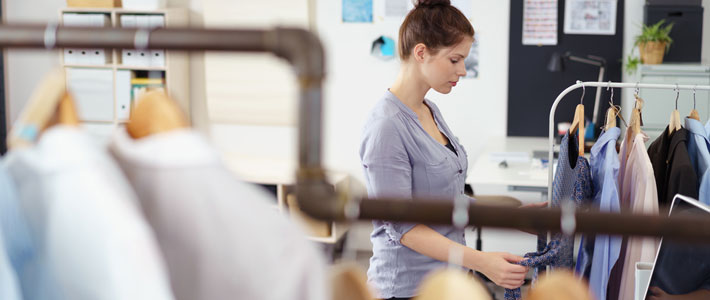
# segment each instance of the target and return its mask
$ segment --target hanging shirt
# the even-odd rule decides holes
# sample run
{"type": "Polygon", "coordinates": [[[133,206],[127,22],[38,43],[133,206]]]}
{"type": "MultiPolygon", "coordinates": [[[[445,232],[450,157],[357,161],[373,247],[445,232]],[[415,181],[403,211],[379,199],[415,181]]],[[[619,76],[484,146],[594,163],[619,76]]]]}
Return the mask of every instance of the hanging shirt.
{"type": "Polygon", "coordinates": [[[0,209],[0,230],[4,238],[4,251],[7,255],[18,282],[22,299],[29,300],[50,299],[54,300],[61,299],[56,281],[48,268],[45,255],[40,251],[38,243],[39,233],[31,231],[22,209],[15,187],[15,183],[6,169],[7,160],[3,160],[0,166],[0,209]]]}
{"type": "Polygon", "coordinates": [[[648,154],[653,167],[654,176],[657,186],[657,193],[660,206],[670,207],[672,201],[676,194],[681,194],[696,199],[698,195],[698,177],[691,162],[688,151],[689,131],[684,128],[674,131],[669,137],[668,128],[648,147],[648,154]]]}
{"type": "Polygon", "coordinates": [[[45,131],[35,147],[9,151],[6,163],[8,170],[16,184],[19,201],[30,228],[31,238],[36,241],[37,250],[46,269],[56,280],[58,292],[45,299],[62,298],[76,300],[105,300],[134,299],[169,300],[173,298],[164,264],[152,232],[141,214],[134,194],[116,165],[105,152],[98,149],[88,136],[74,127],[54,126],[45,131]]]}
{"type": "MultiPolygon", "coordinates": [[[[389,197],[407,199],[422,197],[442,199],[453,202],[456,197],[464,197],[464,183],[468,165],[466,152],[445,123],[443,117],[435,104],[424,98],[424,103],[429,107],[439,130],[447,137],[458,154],[454,153],[438,142],[423,129],[416,114],[388,90],[371,112],[364,129],[360,150],[360,157],[364,172],[369,198],[389,197]]],[[[447,263],[420,254],[400,243],[401,237],[417,224],[383,221],[373,221],[374,229],[370,238],[373,245],[373,253],[368,272],[368,281],[379,293],[378,297],[384,299],[395,297],[407,298],[415,296],[418,287],[425,276],[434,269],[446,267],[447,263]]],[[[453,241],[465,245],[464,231],[451,226],[428,226],[453,241]]]]}
{"type": "MultiPolygon", "coordinates": [[[[553,183],[551,207],[560,207],[563,201],[572,201],[577,207],[591,204],[593,198],[592,179],[589,164],[586,158],[578,155],[577,139],[575,135],[571,136],[567,132],[561,142],[558,162],[553,183]]],[[[550,265],[554,269],[573,269],[575,264],[573,259],[574,237],[559,233],[555,233],[550,241],[542,251],[526,254],[520,265],[536,267],[533,275],[535,280],[541,267],[550,265]]],[[[519,299],[520,288],[513,290],[506,290],[505,296],[506,300],[519,299]]],[[[546,238],[546,234],[540,234],[538,238],[538,244],[543,243],[546,238]]],[[[582,251],[581,255],[591,255],[582,251]]]]}
{"type": "MultiPolygon", "coordinates": [[[[10,253],[15,260],[16,265],[22,267],[23,254],[23,250],[27,250],[31,253],[31,248],[24,248],[25,242],[29,237],[29,233],[26,229],[26,224],[18,224],[23,226],[19,228],[14,226],[19,218],[17,207],[17,196],[14,189],[14,184],[4,168],[0,164],[0,299],[15,300],[23,299],[17,278],[18,270],[10,259],[10,253]],[[16,233],[24,236],[19,236],[19,240],[14,240],[10,241],[5,239],[5,232],[12,234],[14,230],[20,230],[16,233]],[[13,242],[12,246],[9,242],[13,242]]],[[[40,288],[39,284],[36,288],[40,288]]]]}
{"type": "MultiPolygon", "coordinates": [[[[620,128],[614,127],[603,133],[598,139],[592,148],[590,158],[592,178],[594,189],[594,207],[598,208],[600,212],[619,213],[620,209],[618,190],[619,159],[616,149],[616,142],[620,135],[620,128]]],[[[607,295],[607,287],[610,273],[619,256],[622,240],[621,236],[595,235],[592,245],[590,265],[578,259],[577,267],[584,266],[581,273],[585,274],[588,270],[588,278],[590,290],[598,300],[605,300],[607,295]]]]}
{"type": "Polygon", "coordinates": [[[686,117],[685,120],[686,129],[690,132],[688,143],[688,152],[690,156],[690,159],[698,178],[700,201],[710,205],[710,178],[706,178],[706,174],[710,175],[710,140],[704,126],[697,120],[686,117]]]}
{"type": "MultiPolygon", "coordinates": [[[[637,214],[658,215],[658,203],[657,190],[652,165],[645,146],[648,137],[644,132],[634,135],[632,129],[628,128],[620,150],[619,188],[621,211],[637,214]]],[[[620,257],[613,269],[611,277],[614,277],[613,273],[618,272],[617,277],[621,279],[615,284],[618,291],[618,300],[633,300],[635,284],[635,263],[640,262],[653,262],[658,243],[658,238],[632,237],[623,241],[620,253],[620,257]]],[[[608,299],[617,299],[611,294],[608,299]]]]}
{"type": "Polygon", "coordinates": [[[324,275],[324,262],[319,253],[307,239],[303,230],[273,208],[276,200],[258,187],[240,181],[227,169],[217,153],[201,135],[191,130],[177,130],[153,135],[136,140],[130,137],[124,129],[115,133],[110,148],[139,197],[146,217],[154,230],[167,263],[174,293],[178,300],[208,299],[252,299],[275,300],[285,299],[304,300],[325,300],[328,292],[324,275]]]}

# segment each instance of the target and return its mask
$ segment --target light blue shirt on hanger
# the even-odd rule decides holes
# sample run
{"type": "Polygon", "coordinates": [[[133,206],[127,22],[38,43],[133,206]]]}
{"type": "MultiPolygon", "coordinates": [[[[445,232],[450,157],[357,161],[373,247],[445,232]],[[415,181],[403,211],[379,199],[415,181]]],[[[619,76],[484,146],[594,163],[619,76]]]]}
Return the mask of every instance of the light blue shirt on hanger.
{"type": "MultiPolygon", "coordinates": [[[[595,189],[594,194],[594,206],[599,208],[600,212],[619,213],[620,209],[618,178],[620,163],[616,147],[616,142],[620,135],[620,130],[617,126],[602,134],[592,148],[590,161],[593,185],[595,189]]],[[[608,282],[611,271],[619,257],[622,240],[622,236],[597,235],[595,239],[589,281],[590,289],[599,300],[606,300],[608,282]]]]}
{"type": "Polygon", "coordinates": [[[694,167],[699,178],[698,182],[700,183],[699,190],[699,200],[706,204],[710,204],[710,172],[708,172],[710,169],[710,140],[706,128],[697,120],[685,117],[685,128],[689,131],[690,135],[688,142],[688,151],[691,163],[694,167]]]}

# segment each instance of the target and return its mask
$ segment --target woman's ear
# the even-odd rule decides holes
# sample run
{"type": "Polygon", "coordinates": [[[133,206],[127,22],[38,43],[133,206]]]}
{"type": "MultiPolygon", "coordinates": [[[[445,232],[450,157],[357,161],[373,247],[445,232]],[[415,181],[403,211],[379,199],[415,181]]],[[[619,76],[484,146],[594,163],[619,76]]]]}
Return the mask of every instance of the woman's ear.
{"type": "Polygon", "coordinates": [[[419,43],[414,46],[413,51],[413,56],[415,60],[419,62],[423,62],[425,58],[428,53],[428,48],[423,43],[419,43]]]}

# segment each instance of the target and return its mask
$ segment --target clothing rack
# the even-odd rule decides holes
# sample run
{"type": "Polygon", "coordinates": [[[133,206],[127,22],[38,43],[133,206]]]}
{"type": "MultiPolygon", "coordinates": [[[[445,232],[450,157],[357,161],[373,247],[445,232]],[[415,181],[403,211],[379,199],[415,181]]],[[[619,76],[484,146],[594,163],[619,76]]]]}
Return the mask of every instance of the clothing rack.
{"type": "Polygon", "coordinates": [[[567,88],[558,95],[550,110],[549,119],[549,149],[548,157],[549,161],[548,180],[548,195],[552,195],[553,168],[554,138],[554,117],[558,105],[567,94],[574,90],[579,88],[594,87],[623,88],[633,88],[638,90],[643,89],[661,89],[684,90],[710,90],[710,86],[704,85],[681,85],[659,84],[630,83],[610,82],[585,82],[577,81],[577,83],[567,88]]]}
{"type": "MultiPolygon", "coordinates": [[[[307,30],[291,28],[278,28],[262,30],[224,29],[161,28],[157,29],[61,27],[54,23],[43,25],[0,24],[0,47],[11,48],[100,48],[235,51],[246,52],[269,52],[288,61],[293,67],[299,81],[298,136],[298,154],[299,167],[297,173],[296,195],[302,210],[316,219],[337,221],[372,220],[385,220],[434,224],[463,224],[517,229],[562,231],[562,212],[556,208],[547,210],[525,209],[516,209],[479,205],[454,205],[451,200],[419,199],[415,203],[407,199],[373,199],[347,194],[335,194],[327,183],[321,160],[322,138],[322,85],[325,67],[323,47],[318,38],[307,30]],[[453,218],[455,212],[464,212],[465,222],[459,222],[461,214],[457,214],[457,223],[453,218]]],[[[710,220],[699,217],[668,217],[590,212],[573,213],[571,217],[576,225],[570,232],[654,236],[704,242],[710,240],[710,220]]],[[[554,103],[553,111],[563,95],[582,85],[569,87],[554,103]]],[[[658,88],[662,86],[641,84],[640,88],[658,88]]],[[[612,84],[611,87],[628,87],[628,84],[612,84]]]]}

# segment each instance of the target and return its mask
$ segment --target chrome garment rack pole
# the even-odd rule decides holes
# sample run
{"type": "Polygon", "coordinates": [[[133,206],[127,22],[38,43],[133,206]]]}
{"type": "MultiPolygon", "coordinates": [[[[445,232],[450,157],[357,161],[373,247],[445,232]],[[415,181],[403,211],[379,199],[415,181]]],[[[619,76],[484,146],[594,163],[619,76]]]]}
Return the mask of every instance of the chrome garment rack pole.
{"type": "Polygon", "coordinates": [[[552,197],[553,168],[554,138],[554,117],[558,105],[567,94],[574,90],[579,88],[594,87],[626,88],[651,89],[661,89],[696,90],[710,90],[710,86],[704,85],[682,85],[660,84],[629,83],[609,82],[585,82],[577,81],[577,83],[567,88],[561,92],[552,105],[549,117],[549,132],[548,175],[548,197],[552,197]]]}
{"type": "MultiPolygon", "coordinates": [[[[345,194],[335,194],[326,181],[322,164],[321,150],[322,146],[322,84],[325,74],[324,51],[319,39],[307,30],[290,28],[277,28],[264,30],[165,28],[156,29],[59,27],[55,24],[6,25],[0,25],[0,47],[11,48],[105,48],[128,49],[157,49],[199,51],[205,50],[216,51],[268,52],[285,59],[291,64],[299,82],[298,135],[298,161],[296,193],[301,209],[313,217],[323,220],[341,221],[364,220],[385,220],[434,224],[454,224],[454,212],[468,212],[466,225],[558,231],[562,230],[562,212],[555,208],[547,210],[517,209],[478,205],[463,207],[457,206],[449,199],[372,199],[345,194]]],[[[692,241],[710,241],[710,221],[706,218],[683,218],[588,212],[572,213],[576,226],[570,232],[670,237],[692,241]]],[[[553,106],[551,116],[562,97],[570,91],[582,86],[578,84],[567,89],[558,98],[553,106]]],[[[640,84],[639,88],[675,88],[671,86],[640,84]]],[[[611,87],[635,87],[635,85],[612,83],[611,87]]],[[[585,83],[585,86],[608,86],[608,83],[585,83]]],[[[700,85],[697,89],[705,90],[710,88],[700,85]]],[[[690,86],[678,86],[682,89],[690,89],[690,86]]]]}

